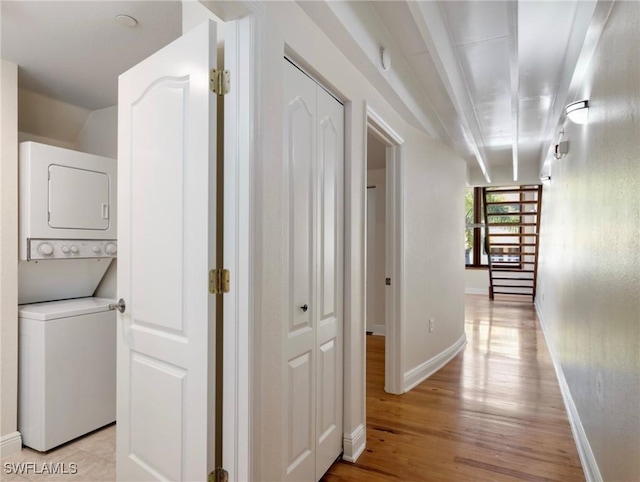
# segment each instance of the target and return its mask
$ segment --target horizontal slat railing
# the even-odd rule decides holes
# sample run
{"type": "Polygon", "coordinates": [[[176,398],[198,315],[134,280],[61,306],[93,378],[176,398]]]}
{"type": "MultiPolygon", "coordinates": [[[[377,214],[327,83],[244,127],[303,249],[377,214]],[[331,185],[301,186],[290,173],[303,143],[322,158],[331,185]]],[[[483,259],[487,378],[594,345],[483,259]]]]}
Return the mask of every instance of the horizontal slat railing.
{"type": "Polygon", "coordinates": [[[484,205],[485,251],[488,255],[490,283],[490,296],[493,300],[494,294],[531,296],[535,299],[537,266],[538,257],[541,190],[541,186],[519,186],[521,187],[484,188],[483,193],[484,205]]]}

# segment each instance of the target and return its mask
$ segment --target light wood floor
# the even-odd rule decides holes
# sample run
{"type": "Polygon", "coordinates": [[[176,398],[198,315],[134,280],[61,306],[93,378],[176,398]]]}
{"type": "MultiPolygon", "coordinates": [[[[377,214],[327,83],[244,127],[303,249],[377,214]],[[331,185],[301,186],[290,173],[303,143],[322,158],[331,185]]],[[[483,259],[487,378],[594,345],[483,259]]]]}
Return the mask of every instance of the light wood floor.
{"type": "Polygon", "coordinates": [[[401,396],[389,395],[383,391],[384,367],[384,337],[367,336],[367,448],[355,464],[337,462],[323,479],[327,481],[490,481],[515,480],[538,481],[583,481],[584,477],[549,354],[531,302],[488,300],[486,296],[466,296],[466,331],[468,342],[467,348],[444,368],[410,392],[401,396]]]}

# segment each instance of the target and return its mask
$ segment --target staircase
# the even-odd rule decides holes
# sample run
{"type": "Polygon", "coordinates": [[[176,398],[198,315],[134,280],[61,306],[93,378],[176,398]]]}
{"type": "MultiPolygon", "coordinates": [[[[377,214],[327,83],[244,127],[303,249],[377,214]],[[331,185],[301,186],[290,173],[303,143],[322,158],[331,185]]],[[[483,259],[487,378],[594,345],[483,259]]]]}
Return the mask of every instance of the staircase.
{"type": "Polygon", "coordinates": [[[535,301],[536,291],[540,217],[542,186],[496,187],[483,188],[484,219],[486,228],[485,248],[488,258],[490,287],[489,291],[490,299],[494,299],[494,295],[529,296],[535,301]]]}

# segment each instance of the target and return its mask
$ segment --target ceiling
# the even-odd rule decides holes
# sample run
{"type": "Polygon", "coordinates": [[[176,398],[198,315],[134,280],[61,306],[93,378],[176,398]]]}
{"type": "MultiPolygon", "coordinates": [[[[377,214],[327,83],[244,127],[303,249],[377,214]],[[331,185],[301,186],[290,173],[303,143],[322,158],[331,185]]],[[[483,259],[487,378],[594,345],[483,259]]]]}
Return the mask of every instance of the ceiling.
{"type": "Polygon", "coordinates": [[[373,2],[372,6],[390,33],[402,58],[420,81],[426,95],[431,98],[441,98],[435,109],[445,113],[440,117],[447,132],[464,131],[464,137],[449,140],[454,143],[464,142],[467,146],[458,146],[462,152],[471,152],[474,163],[479,166],[487,181],[499,170],[509,170],[510,180],[517,181],[525,177],[523,171],[532,172],[535,177],[549,129],[557,120],[550,117],[550,108],[557,94],[578,1],[541,2],[535,1],[444,1],[440,2],[373,2]]]}
{"type": "MultiPolygon", "coordinates": [[[[298,5],[314,20],[402,116],[419,129],[451,146],[467,163],[468,181],[471,185],[520,183],[537,181],[564,118],[563,105],[576,99],[580,80],[612,5],[605,0],[515,1],[511,0],[481,1],[328,1],[298,1],[298,5]],[[381,70],[378,51],[383,45],[391,54],[391,70],[381,70]]],[[[90,110],[117,104],[117,76],[180,35],[182,20],[181,1],[2,1],[1,5],[1,56],[18,64],[20,87],[90,110]],[[127,14],[139,20],[135,28],[124,27],[114,20],[117,14],[127,14]]]]}
{"type": "Polygon", "coordinates": [[[339,48],[367,77],[382,95],[410,123],[452,147],[467,163],[467,179],[470,185],[537,183],[564,121],[564,105],[577,99],[584,72],[611,8],[611,3],[604,0],[564,0],[548,1],[526,0],[429,1],[396,0],[392,1],[297,2],[329,36],[339,48]],[[379,58],[383,46],[391,56],[391,69],[382,71],[379,58]]]}
{"type": "Polygon", "coordinates": [[[19,64],[19,84],[22,88],[58,99],[73,105],[94,110],[117,104],[117,76],[179,36],[182,29],[181,1],[4,1],[0,2],[1,14],[1,57],[19,64]],[[133,17],[139,22],[135,28],[125,27],[114,20],[117,14],[125,14],[133,17]]]}

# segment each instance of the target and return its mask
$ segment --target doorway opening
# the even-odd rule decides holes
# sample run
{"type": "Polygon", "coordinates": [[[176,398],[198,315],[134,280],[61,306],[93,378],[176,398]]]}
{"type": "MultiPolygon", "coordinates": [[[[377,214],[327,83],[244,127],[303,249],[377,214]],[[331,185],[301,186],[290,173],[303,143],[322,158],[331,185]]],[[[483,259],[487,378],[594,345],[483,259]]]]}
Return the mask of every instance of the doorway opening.
{"type": "Polygon", "coordinates": [[[365,150],[367,158],[367,178],[366,213],[367,225],[366,331],[378,336],[384,336],[384,390],[389,393],[400,394],[404,392],[403,380],[404,374],[401,352],[402,331],[403,245],[403,152],[402,145],[405,141],[368,105],[366,112],[366,121],[365,150]]]}

